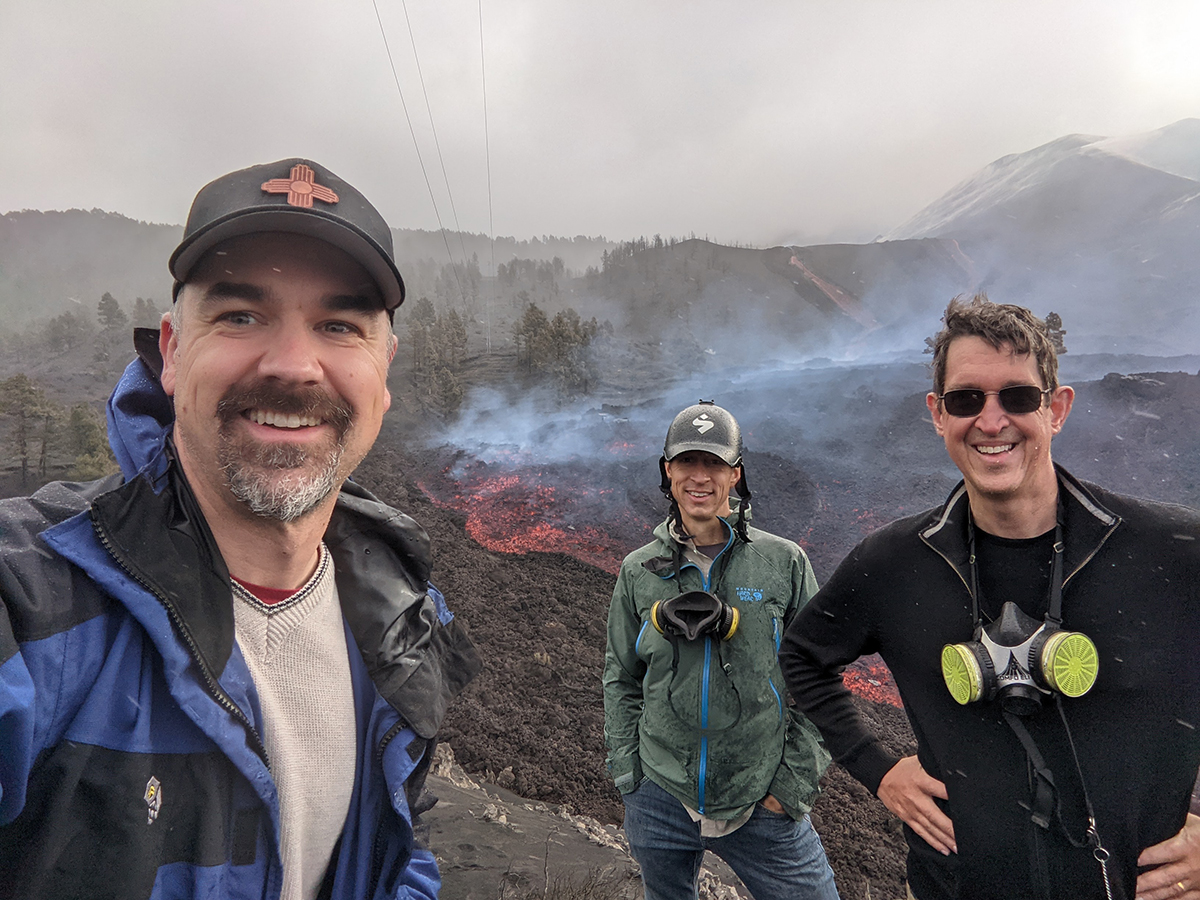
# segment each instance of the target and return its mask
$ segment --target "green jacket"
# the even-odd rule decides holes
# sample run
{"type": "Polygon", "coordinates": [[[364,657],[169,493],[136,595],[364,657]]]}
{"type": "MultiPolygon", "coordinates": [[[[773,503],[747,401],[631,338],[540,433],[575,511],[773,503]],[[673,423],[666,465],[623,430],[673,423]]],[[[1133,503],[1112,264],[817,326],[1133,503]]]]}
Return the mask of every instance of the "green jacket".
{"type": "Polygon", "coordinates": [[[818,588],[808,558],[795,543],[751,527],[749,544],[738,539],[727,522],[728,542],[714,559],[708,579],[694,563],[684,562],[678,586],[671,560],[676,543],[664,521],[654,532],[656,540],[629,555],[622,564],[610,608],[604,678],[605,728],[609,770],[620,792],[632,792],[645,775],[693,809],[713,819],[733,819],[769,793],[797,820],[807,813],[819,791],[819,780],[830,760],[814,725],[785,703],[777,652],[784,629],[818,588]],[[679,641],[677,663],[671,643],[650,622],[651,606],[688,590],[709,590],[740,611],[738,630],[726,642],[707,635],[693,642],[679,641]]]}

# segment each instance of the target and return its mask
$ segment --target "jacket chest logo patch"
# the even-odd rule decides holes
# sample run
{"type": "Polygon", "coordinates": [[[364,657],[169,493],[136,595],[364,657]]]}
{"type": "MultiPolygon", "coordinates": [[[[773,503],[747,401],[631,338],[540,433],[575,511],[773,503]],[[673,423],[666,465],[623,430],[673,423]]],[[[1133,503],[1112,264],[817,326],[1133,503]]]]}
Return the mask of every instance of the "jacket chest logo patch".
{"type": "Polygon", "coordinates": [[[736,592],[740,600],[747,603],[754,602],[761,602],[764,598],[763,590],[744,587],[737,587],[736,592]]]}
{"type": "Polygon", "coordinates": [[[148,808],[148,812],[147,825],[152,824],[157,818],[162,805],[162,789],[161,784],[156,777],[151,776],[146,786],[144,798],[148,808]]]}

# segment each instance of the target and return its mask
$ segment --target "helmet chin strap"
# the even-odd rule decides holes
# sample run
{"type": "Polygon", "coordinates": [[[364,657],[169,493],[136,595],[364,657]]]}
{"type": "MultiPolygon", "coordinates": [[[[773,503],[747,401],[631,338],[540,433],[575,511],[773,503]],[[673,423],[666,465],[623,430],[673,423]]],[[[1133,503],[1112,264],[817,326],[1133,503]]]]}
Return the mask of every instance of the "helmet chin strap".
{"type": "Polygon", "coordinates": [[[734,525],[735,531],[744,543],[751,543],[747,531],[746,514],[750,507],[751,495],[746,478],[745,467],[739,459],[740,476],[735,488],[740,500],[737,519],[734,525]]]}

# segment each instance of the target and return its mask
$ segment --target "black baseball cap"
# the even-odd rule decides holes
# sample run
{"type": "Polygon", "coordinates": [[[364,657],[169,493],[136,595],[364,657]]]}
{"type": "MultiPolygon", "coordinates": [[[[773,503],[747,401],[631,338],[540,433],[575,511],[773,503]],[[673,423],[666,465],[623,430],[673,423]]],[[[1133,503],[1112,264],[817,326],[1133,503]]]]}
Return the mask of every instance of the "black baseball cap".
{"type": "Polygon", "coordinates": [[[175,297],[198,262],[216,245],[233,237],[264,232],[288,232],[317,238],[343,250],[365,268],[381,290],[389,314],[404,302],[405,286],[395,263],[392,236],[385,219],[357,189],[321,165],[310,160],[295,158],[251,167],[226,174],[204,186],[194,198],[181,241],[169,260],[169,268],[175,280],[175,297]]]}
{"type": "Polygon", "coordinates": [[[711,452],[732,467],[742,464],[743,444],[740,426],[733,415],[713,402],[701,400],[698,404],[688,407],[677,414],[669,427],[664,444],[663,461],[670,461],[680,454],[691,451],[711,452]]]}

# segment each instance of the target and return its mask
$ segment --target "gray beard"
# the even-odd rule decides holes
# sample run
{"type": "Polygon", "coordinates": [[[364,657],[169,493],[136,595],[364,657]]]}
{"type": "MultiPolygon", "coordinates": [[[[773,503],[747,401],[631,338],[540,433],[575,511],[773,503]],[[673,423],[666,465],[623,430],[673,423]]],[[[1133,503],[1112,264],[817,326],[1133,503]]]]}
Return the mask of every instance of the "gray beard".
{"type": "Polygon", "coordinates": [[[345,441],[339,439],[316,471],[308,470],[305,465],[311,461],[309,452],[303,447],[286,446],[241,448],[223,435],[218,442],[218,461],[233,495],[256,515],[286,523],[295,522],[315,510],[340,485],[338,474],[345,441]]]}

